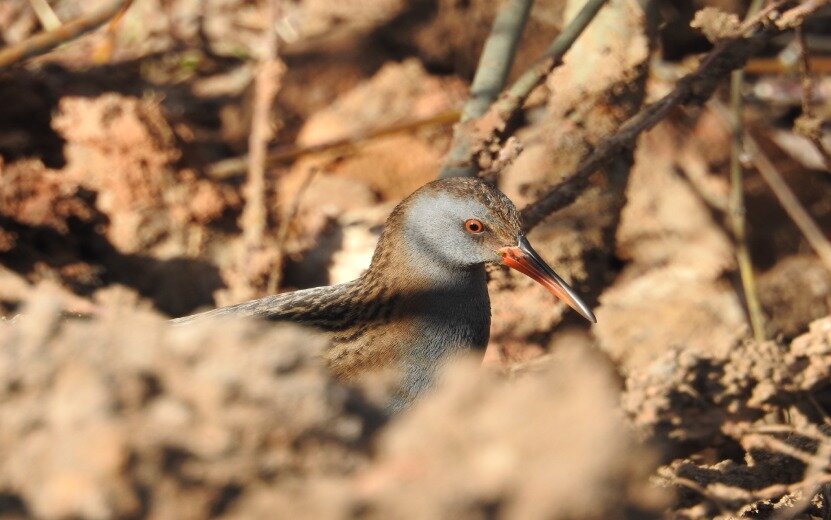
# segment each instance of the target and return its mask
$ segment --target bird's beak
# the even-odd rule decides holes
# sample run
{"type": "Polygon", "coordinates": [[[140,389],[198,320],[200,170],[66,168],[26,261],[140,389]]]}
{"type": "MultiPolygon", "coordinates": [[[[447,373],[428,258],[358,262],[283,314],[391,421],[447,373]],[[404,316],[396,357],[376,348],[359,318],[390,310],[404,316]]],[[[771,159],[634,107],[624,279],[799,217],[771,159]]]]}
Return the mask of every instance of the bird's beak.
{"type": "Polygon", "coordinates": [[[505,247],[499,249],[504,264],[523,273],[542,285],[557,297],[566,303],[585,318],[593,323],[597,321],[592,311],[589,307],[564,280],[553,271],[531,246],[525,237],[520,234],[517,246],[505,247]]]}

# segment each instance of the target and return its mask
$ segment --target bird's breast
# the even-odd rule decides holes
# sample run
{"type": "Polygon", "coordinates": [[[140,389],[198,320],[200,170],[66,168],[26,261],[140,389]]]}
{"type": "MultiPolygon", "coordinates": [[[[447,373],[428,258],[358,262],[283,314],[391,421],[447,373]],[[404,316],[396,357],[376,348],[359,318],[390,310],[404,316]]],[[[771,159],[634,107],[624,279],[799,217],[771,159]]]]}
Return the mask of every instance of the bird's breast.
{"type": "Polygon", "coordinates": [[[439,369],[457,354],[472,351],[483,351],[488,343],[490,324],[490,304],[485,280],[483,276],[457,288],[451,285],[396,295],[393,299],[394,309],[370,323],[366,323],[345,333],[334,334],[332,347],[326,356],[332,371],[342,379],[353,380],[368,372],[391,370],[395,372],[400,388],[399,397],[393,407],[400,408],[433,385],[439,369]]]}

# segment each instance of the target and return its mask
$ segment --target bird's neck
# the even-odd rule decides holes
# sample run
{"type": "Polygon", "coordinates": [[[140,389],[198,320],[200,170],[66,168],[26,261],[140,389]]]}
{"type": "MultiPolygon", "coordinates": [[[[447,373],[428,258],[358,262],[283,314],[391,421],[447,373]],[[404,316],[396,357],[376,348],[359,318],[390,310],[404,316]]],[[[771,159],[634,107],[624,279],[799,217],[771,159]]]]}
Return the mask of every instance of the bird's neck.
{"type": "Polygon", "coordinates": [[[472,351],[484,351],[488,341],[490,324],[490,306],[484,265],[460,267],[447,266],[433,260],[396,247],[400,242],[388,244],[381,243],[370,268],[358,282],[355,287],[366,294],[382,292],[384,301],[394,302],[396,316],[391,317],[395,329],[403,333],[375,338],[376,347],[398,351],[397,364],[402,373],[401,394],[392,408],[403,407],[417,396],[434,385],[437,373],[444,364],[456,354],[472,351]]]}
{"type": "Polygon", "coordinates": [[[437,254],[413,246],[404,233],[401,216],[393,214],[378,243],[369,268],[362,278],[373,280],[406,290],[450,289],[455,288],[462,290],[483,283],[484,266],[480,264],[465,265],[451,264],[437,254]]]}

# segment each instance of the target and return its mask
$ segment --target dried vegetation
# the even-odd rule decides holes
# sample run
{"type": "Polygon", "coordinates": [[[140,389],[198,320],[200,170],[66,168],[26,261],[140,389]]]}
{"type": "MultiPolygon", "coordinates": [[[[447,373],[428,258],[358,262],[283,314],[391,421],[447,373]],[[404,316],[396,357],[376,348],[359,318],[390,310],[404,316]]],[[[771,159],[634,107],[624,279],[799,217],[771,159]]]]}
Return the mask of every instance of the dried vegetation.
{"type": "MultiPolygon", "coordinates": [[[[0,515],[23,518],[204,517],[379,518],[829,518],[831,441],[831,274],[750,161],[744,165],[745,222],[768,341],[752,341],[729,217],[731,134],[716,110],[685,103],[601,165],[576,202],[539,223],[532,231],[536,247],[596,308],[599,323],[589,329],[541,290],[499,268],[490,272],[494,319],[486,370],[470,359],[448,368],[438,390],[401,416],[388,418],[378,404],[384,383],[349,389],[331,380],[315,359],[324,342],[309,331],[242,321],[179,329],[168,327],[164,318],[285,289],[345,281],[365,268],[385,216],[400,198],[437,175],[453,135],[448,123],[459,110],[498,5],[487,1],[281,2],[277,55],[284,65],[267,121],[272,159],[266,162],[261,244],[244,241],[245,162],[238,159],[248,149],[266,2],[136,0],[119,22],[0,74],[0,515]],[[390,125],[400,130],[367,138],[390,125]]],[[[691,56],[741,36],[747,4],[737,1],[656,1],[650,14],[635,0],[611,0],[543,85],[533,91],[516,121],[480,119],[477,160],[520,207],[533,202],[575,171],[645,105],[672,93],[691,56]],[[513,142],[491,132],[507,125],[513,142]]],[[[744,127],[825,235],[831,227],[827,150],[831,95],[827,49],[831,12],[808,0],[782,3],[781,27],[801,25],[810,53],[791,64],[776,57],[793,48],[791,32],[767,41],[746,66],[744,127]]],[[[536,2],[510,76],[518,78],[585,2],[536,2]]],[[[0,1],[0,39],[13,45],[40,29],[29,1],[0,1]]],[[[50,1],[60,21],[108,2],[50,1]]]]}

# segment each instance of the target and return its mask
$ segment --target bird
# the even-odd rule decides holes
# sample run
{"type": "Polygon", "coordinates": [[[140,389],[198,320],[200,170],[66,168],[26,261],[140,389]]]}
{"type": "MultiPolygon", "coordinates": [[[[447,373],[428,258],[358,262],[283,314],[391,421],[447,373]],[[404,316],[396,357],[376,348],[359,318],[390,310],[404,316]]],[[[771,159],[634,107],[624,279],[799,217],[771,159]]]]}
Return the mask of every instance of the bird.
{"type": "Polygon", "coordinates": [[[448,178],[427,183],[400,202],[387,218],[368,269],[354,281],[274,295],[173,320],[177,324],[233,315],[299,323],[322,331],[330,337],[330,345],[322,356],[335,378],[346,382],[357,380],[363,375],[385,369],[393,369],[397,380],[389,411],[396,412],[407,407],[435,384],[439,369],[457,354],[471,351],[483,354],[489,340],[491,313],[485,265],[499,262],[530,277],[593,324],[597,322],[592,310],[531,246],[522,229],[520,214],[509,198],[494,187],[476,178],[448,178]]]}

